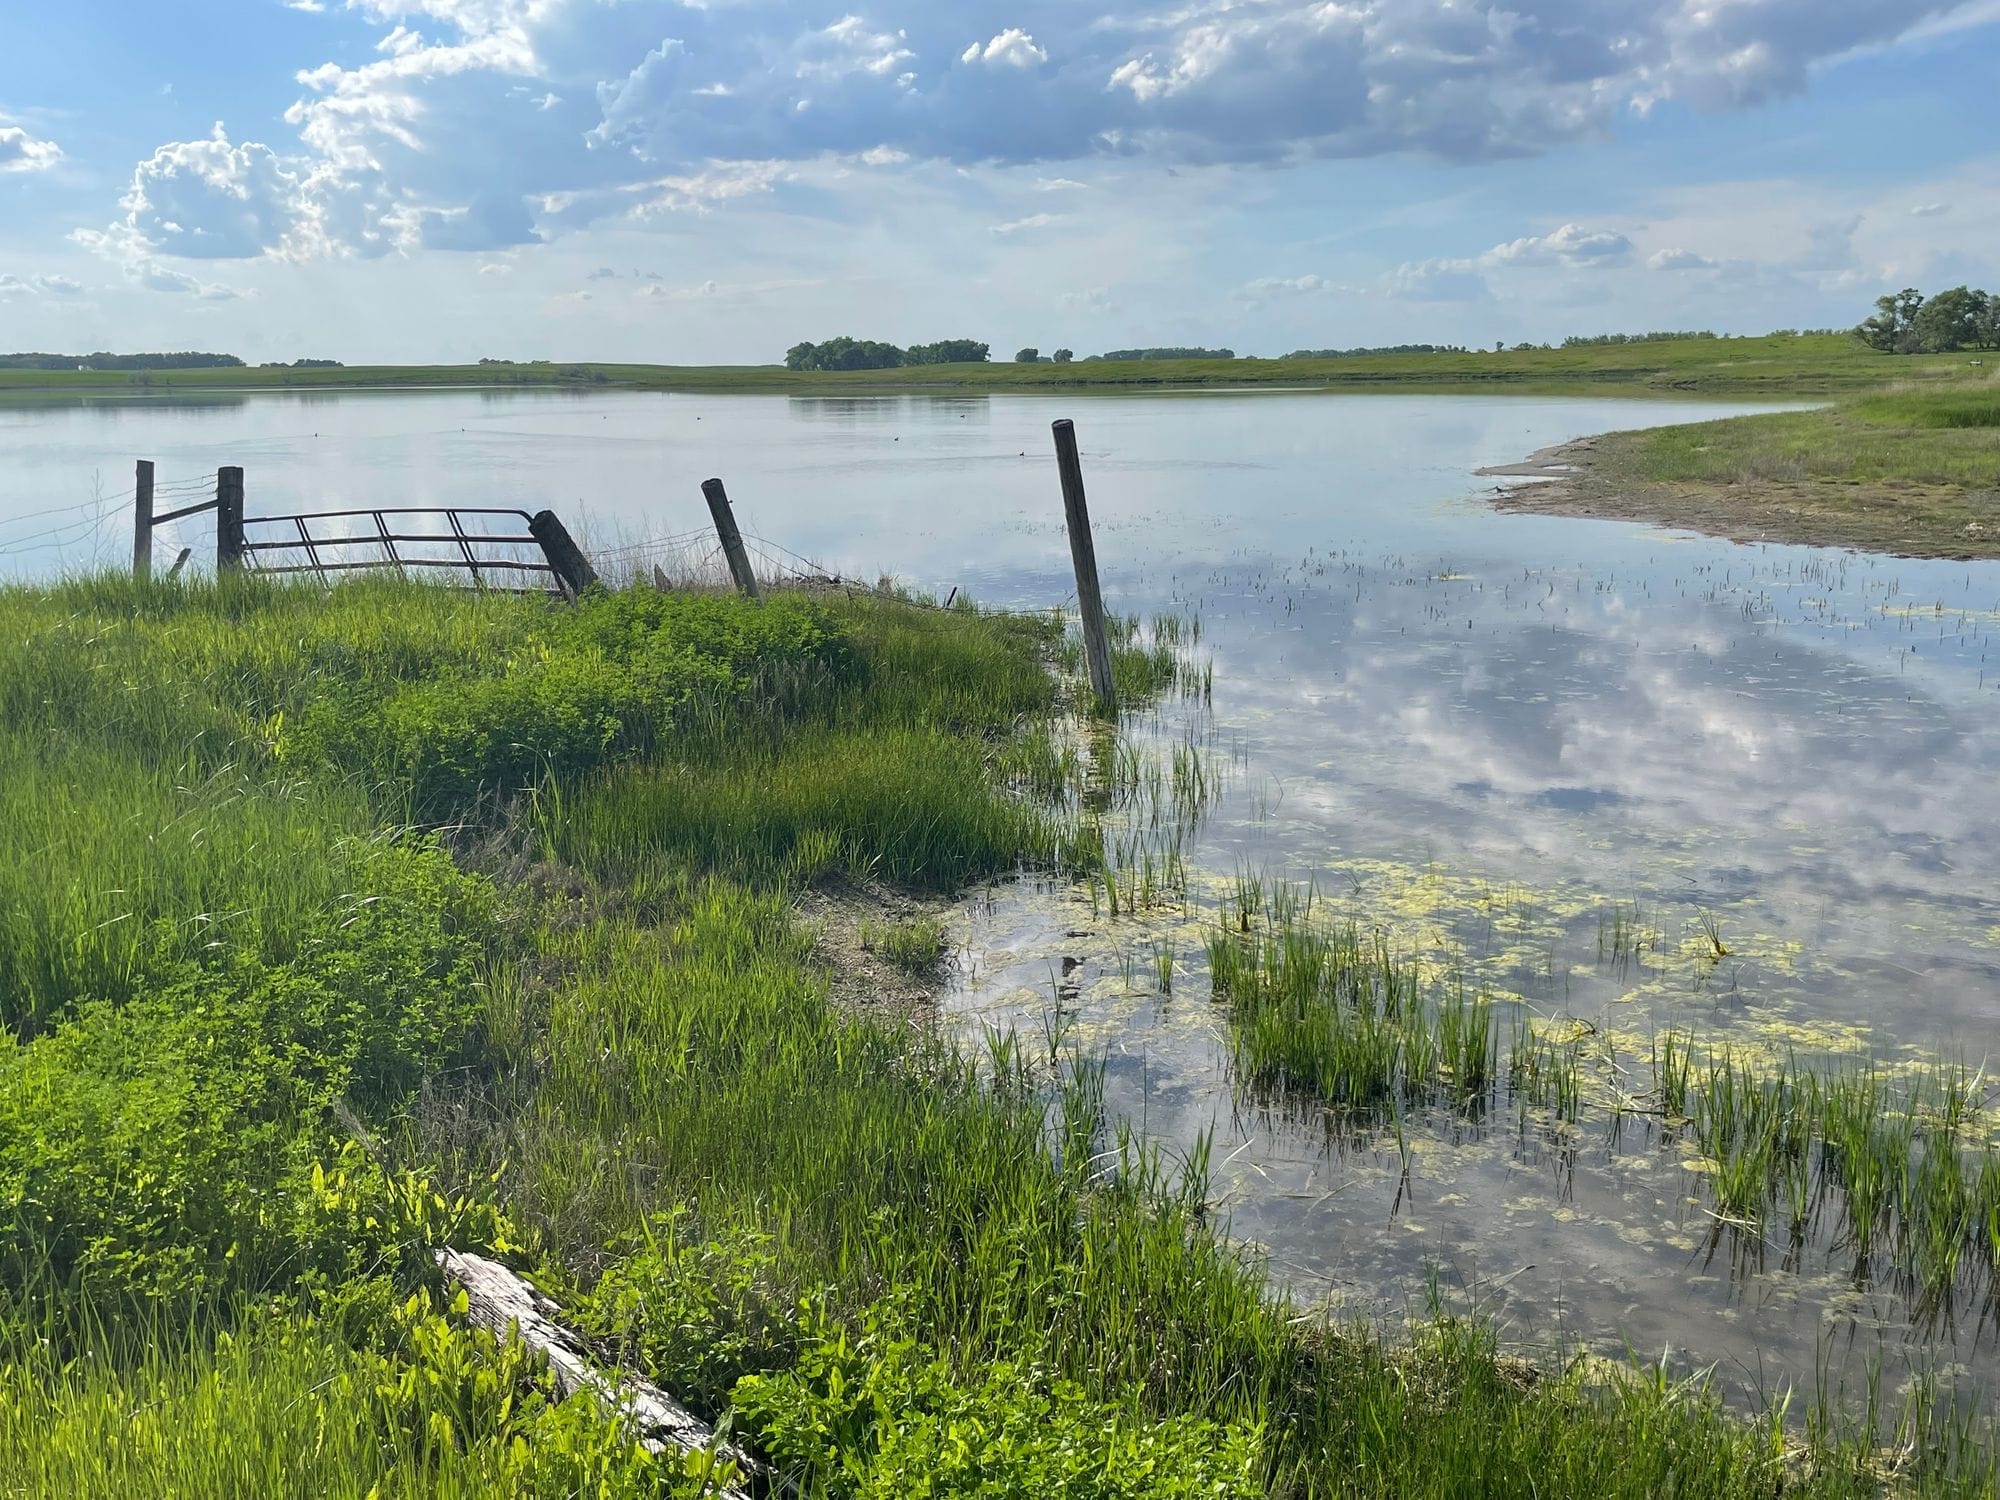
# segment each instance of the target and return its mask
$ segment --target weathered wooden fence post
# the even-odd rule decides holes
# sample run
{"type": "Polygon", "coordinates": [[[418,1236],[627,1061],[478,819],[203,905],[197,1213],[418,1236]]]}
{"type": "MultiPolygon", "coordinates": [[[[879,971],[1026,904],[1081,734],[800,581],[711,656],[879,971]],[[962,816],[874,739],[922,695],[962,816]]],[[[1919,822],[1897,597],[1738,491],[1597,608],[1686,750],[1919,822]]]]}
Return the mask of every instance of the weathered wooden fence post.
{"type": "Polygon", "coordinates": [[[1054,421],[1053,430],[1063,494],[1067,529],[1071,547],[1086,657],[1091,685],[1104,711],[1115,710],[1115,691],[1110,650],[1078,450],[1073,422],[1067,418],[1054,421]]]}
{"type": "Polygon", "coordinates": [[[467,1319],[504,1341],[514,1338],[547,1362],[548,1374],[561,1397],[581,1393],[629,1422],[647,1452],[669,1456],[680,1473],[687,1462],[705,1457],[717,1465],[702,1493],[720,1500],[748,1500],[753,1486],[760,1495],[795,1493],[765,1467],[658,1387],[631,1375],[607,1375],[597,1370],[595,1350],[581,1336],[557,1320],[561,1310],[541,1290],[494,1260],[448,1248],[433,1250],[433,1259],[449,1282],[465,1293],[467,1319]],[[736,1479],[721,1477],[733,1467],[736,1479]]]}
{"type": "Polygon", "coordinates": [[[600,582],[598,574],[554,512],[544,509],[529,520],[529,531],[540,543],[551,568],[565,592],[572,598],[600,582]]]}
{"type": "Polygon", "coordinates": [[[135,474],[135,501],[133,565],[135,579],[142,582],[150,576],[152,545],[155,464],[149,460],[137,460],[135,474]]]}
{"type": "Polygon", "coordinates": [[[760,591],[721,478],[713,478],[703,482],[702,489],[737,588],[742,595],[754,601],[760,599],[760,591]]]}
{"type": "Polygon", "coordinates": [[[217,566],[219,572],[239,570],[244,566],[244,472],[241,467],[228,466],[218,469],[216,497],[217,531],[217,566]]]}

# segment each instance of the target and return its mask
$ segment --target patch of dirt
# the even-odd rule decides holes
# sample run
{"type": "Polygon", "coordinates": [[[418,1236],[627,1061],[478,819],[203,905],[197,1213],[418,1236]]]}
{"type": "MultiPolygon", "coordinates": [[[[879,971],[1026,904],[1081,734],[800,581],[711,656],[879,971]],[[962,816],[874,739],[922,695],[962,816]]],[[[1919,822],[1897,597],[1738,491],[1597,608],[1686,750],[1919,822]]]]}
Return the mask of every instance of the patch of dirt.
{"type": "Polygon", "coordinates": [[[1480,476],[1534,481],[1501,486],[1487,498],[1502,511],[1646,522],[1697,531],[1741,543],[1763,542],[1838,547],[1912,557],[1969,560],[2000,558],[2000,491],[1966,491],[1955,486],[1906,482],[1860,483],[1810,479],[1767,479],[1741,483],[1663,483],[1632,479],[1620,473],[1613,439],[1588,438],[1542,450],[1521,463],[1481,469],[1480,476]]]}
{"type": "Polygon", "coordinates": [[[884,927],[926,916],[942,919],[952,908],[948,901],[910,896],[876,882],[837,878],[825,880],[802,894],[794,904],[802,927],[811,938],[815,956],[829,982],[833,1002],[845,1012],[890,1024],[928,1029],[939,1016],[940,997],[950,971],[950,954],[942,954],[930,970],[917,974],[866,948],[862,936],[864,926],[884,927]]]}

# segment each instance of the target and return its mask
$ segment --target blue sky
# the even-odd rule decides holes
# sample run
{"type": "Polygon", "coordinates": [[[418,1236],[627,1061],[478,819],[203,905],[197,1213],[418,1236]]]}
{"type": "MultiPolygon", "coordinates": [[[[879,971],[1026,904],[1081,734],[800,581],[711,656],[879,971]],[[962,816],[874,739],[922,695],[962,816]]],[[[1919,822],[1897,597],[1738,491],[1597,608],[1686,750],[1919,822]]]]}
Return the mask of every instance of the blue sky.
{"type": "Polygon", "coordinates": [[[1884,289],[2000,281],[2000,0],[830,0],[73,0],[0,19],[0,349],[213,347],[260,359],[452,360],[493,356],[766,363],[802,337],[985,338],[1003,355],[1020,345],[1227,344],[1245,352],[1424,341],[1481,345],[1618,329],[1851,325],[1884,289]]]}

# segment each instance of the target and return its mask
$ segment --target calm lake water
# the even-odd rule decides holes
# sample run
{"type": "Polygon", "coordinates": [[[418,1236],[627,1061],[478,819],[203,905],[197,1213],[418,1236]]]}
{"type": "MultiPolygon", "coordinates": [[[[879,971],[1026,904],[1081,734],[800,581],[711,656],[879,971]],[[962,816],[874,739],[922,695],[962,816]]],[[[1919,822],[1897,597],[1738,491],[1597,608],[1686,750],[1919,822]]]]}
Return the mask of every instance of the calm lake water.
{"type": "Polygon", "coordinates": [[[1211,1132],[1219,1210],[1300,1302],[1391,1318],[1433,1295],[1489,1313],[1522,1348],[1666,1351],[1749,1392],[1824,1381],[1855,1394],[1879,1361],[1885,1391],[1923,1370],[1982,1387],[1998,1368],[1989,1303],[1918,1327],[1894,1288],[1855,1280],[1851,1257],[1824,1243],[1794,1253],[1719,1229],[1693,1172],[1641,1122],[1556,1136],[1507,1121],[1416,1121],[1405,1144],[1333,1127],[1323,1112],[1243,1098],[1230,1077],[1223,1016],[1209,1001],[1201,940],[1238,873],[1310,882],[1324,908],[1380,930],[1401,952],[1447,956],[1482,991],[1591,1032],[1645,1089],[1651,1038],[1672,1025],[1764,1055],[1919,1057],[1943,1048],[1981,1066],[2000,1022],[2000,725],[2000,566],[1875,558],[1807,548],[1736,546],[1641,526],[1494,514],[1473,471],[1591,431],[1705,419],[1734,409],[1686,403],[1308,394],[860,399],[440,393],[0,408],[0,574],[40,574],[128,557],[131,460],[156,459],[166,504],[202,493],[218,464],[242,464],[251,513],[392,504],[555,508],[622,564],[699,563],[710,550],[699,481],[724,476],[747,533],[850,576],[897,578],[1007,606],[1057,604],[1073,591],[1047,424],[1077,419],[1108,600],[1121,611],[1196,613],[1215,669],[1212,705],[1162,708],[1141,729],[1156,745],[1200,744],[1227,785],[1194,843],[1185,905],[1112,922],[1078,892],[1003,885],[967,907],[955,1003],[965,1021],[1036,1029],[1059,1006],[1075,1038],[1107,1052],[1110,1107],[1177,1152],[1211,1132]],[[1637,961],[1605,962],[1602,935],[1614,911],[1652,936],[1637,961]]]}

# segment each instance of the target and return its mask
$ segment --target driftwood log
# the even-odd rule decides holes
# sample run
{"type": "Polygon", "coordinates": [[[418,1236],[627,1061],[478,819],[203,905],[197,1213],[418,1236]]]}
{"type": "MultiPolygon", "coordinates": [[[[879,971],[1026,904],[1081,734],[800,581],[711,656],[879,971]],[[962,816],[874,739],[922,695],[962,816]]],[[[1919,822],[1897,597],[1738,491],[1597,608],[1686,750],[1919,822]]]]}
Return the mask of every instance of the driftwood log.
{"type": "MultiPolygon", "coordinates": [[[[583,1338],[556,1321],[559,1307],[522,1277],[486,1257],[445,1248],[433,1254],[446,1279],[467,1294],[469,1319],[504,1339],[512,1327],[526,1347],[545,1355],[559,1393],[566,1397],[580,1390],[622,1413],[636,1427],[641,1444],[654,1453],[712,1452],[733,1464],[745,1478],[761,1473],[761,1465],[732,1445],[718,1442],[716,1431],[652,1384],[629,1375],[606,1376],[591,1365],[583,1338]]],[[[719,1500],[750,1500],[747,1490],[731,1486],[714,1491],[719,1500]]]]}

